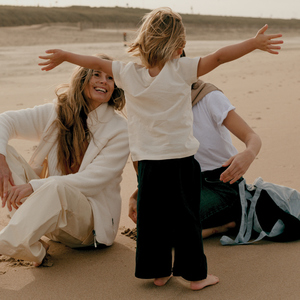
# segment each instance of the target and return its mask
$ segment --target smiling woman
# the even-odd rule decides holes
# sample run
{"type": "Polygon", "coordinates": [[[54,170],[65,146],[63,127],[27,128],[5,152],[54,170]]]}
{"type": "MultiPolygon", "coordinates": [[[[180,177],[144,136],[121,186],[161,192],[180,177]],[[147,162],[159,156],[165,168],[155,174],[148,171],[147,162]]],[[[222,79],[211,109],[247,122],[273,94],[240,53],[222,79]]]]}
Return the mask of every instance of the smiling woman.
{"type": "Polygon", "coordinates": [[[84,90],[84,95],[90,106],[93,109],[97,108],[100,104],[104,103],[109,101],[112,95],[114,88],[114,82],[113,77],[103,72],[99,71],[93,71],[92,76],[89,82],[86,86],[84,90]]]}
{"type": "MultiPolygon", "coordinates": [[[[129,154],[127,128],[127,121],[115,111],[123,109],[125,103],[124,94],[114,83],[113,78],[104,73],[95,72],[89,69],[78,67],[74,71],[69,84],[59,86],[56,91],[57,98],[55,102],[17,111],[10,111],[0,114],[0,195],[2,199],[2,207],[7,206],[12,217],[9,223],[0,233],[0,254],[34,262],[34,266],[39,266],[45,258],[49,245],[40,238],[45,235],[49,238],[74,248],[102,244],[108,246],[112,244],[117,234],[120,217],[121,205],[120,189],[121,175],[129,154]],[[8,143],[12,138],[27,139],[39,141],[37,148],[28,164],[8,143]]],[[[107,56],[99,55],[103,58],[111,59],[107,56]]]]}

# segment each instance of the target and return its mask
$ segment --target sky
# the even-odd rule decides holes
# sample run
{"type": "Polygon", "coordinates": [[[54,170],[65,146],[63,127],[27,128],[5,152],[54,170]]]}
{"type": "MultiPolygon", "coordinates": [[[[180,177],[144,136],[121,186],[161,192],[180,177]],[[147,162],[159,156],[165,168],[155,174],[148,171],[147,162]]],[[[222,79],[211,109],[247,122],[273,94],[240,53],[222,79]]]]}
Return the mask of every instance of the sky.
{"type": "Polygon", "coordinates": [[[96,7],[107,6],[112,7],[116,6],[125,7],[136,7],[150,9],[166,6],[170,7],[179,13],[189,13],[207,15],[235,16],[269,18],[273,18],[292,19],[290,18],[300,19],[300,0],[208,0],[186,0],[182,1],[174,0],[108,0],[104,1],[100,0],[0,0],[0,5],[37,6],[44,6],[49,7],[60,6],[58,7],[77,5],[96,7]]]}

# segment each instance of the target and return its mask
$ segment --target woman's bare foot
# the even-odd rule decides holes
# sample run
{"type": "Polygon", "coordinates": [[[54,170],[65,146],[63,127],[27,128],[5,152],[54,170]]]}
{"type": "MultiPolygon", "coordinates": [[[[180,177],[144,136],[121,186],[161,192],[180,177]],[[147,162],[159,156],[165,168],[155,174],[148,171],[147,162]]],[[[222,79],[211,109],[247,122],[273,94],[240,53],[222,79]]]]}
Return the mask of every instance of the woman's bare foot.
{"type": "Polygon", "coordinates": [[[203,280],[197,281],[191,281],[190,286],[191,289],[194,290],[200,290],[207,286],[212,285],[214,285],[218,283],[219,282],[219,278],[213,275],[207,275],[207,278],[203,280]]]}
{"type": "MultiPolygon", "coordinates": [[[[46,254],[44,258],[44,260],[47,254],[48,248],[49,250],[50,245],[46,243],[46,242],[41,239],[38,241],[42,244],[46,251],[46,254]]],[[[43,261],[40,263],[34,262],[32,263],[34,267],[40,267],[38,266],[42,265],[43,261]]]]}
{"type": "Polygon", "coordinates": [[[166,284],[172,276],[171,274],[170,276],[159,278],[155,278],[154,283],[156,286],[162,286],[166,284]]]}
{"type": "Polygon", "coordinates": [[[236,223],[234,222],[229,222],[227,224],[212,228],[204,229],[202,231],[202,237],[205,238],[206,238],[215,234],[227,232],[230,229],[234,228],[236,225],[236,223]]]}

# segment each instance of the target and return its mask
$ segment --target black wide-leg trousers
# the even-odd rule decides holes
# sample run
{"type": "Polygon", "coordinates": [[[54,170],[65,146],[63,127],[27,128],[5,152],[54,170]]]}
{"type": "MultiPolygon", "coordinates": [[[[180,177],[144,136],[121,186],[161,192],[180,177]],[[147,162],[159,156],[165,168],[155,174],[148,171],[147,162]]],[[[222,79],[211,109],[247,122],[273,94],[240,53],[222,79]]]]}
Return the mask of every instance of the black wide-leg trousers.
{"type": "Polygon", "coordinates": [[[201,280],[207,278],[207,264],[203,249],[202,232],[199,216],[199,210],[201,190],[201,171],[198,163],[193,156],[184,158],[156,161],[149,160],[139,161],[138,166],[138,186],[139,190],[137,208],[137,228],[136,277],[144,279],[165,277],[171,275],[180,276],[187,280],[192,281],[201,280]],[[172,250],[174,247],[174,257],[172,257],[172,250]]]}

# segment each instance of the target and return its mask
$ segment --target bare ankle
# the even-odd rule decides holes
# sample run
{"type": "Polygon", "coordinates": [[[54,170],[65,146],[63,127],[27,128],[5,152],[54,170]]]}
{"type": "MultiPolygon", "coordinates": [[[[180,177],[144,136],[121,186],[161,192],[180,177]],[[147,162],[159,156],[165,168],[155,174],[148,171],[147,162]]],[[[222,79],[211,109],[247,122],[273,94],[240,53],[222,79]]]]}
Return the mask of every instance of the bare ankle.
{"type": "Polygon", "coordinates": [[[46,253],[42,261],[43,262],[37,263],[39,262],[34,262],[31,264],[35,267],[38,267],[42,265],[45,258],[47,254],[47,252],[49,249],[50,245],[41,239],[39,241],[45,249],[46,251],[46,253]]]}
{"type": "Polygon", "coordinates": [[[155,278],[154,283],[156,286],[162,286],[166,284],[172,276],[171,274],[170,276],[159,278],[155,278]]]}
{"type": "Polygon", "coordinates": [[[203,289],[203,288],[208,286],[217,284],[219,282],[219,278],[213,275],[207,275],[207,278],[199,281],[191,281],[190,286],[191,289],[194,290],[199,290],[203,289]]]}

